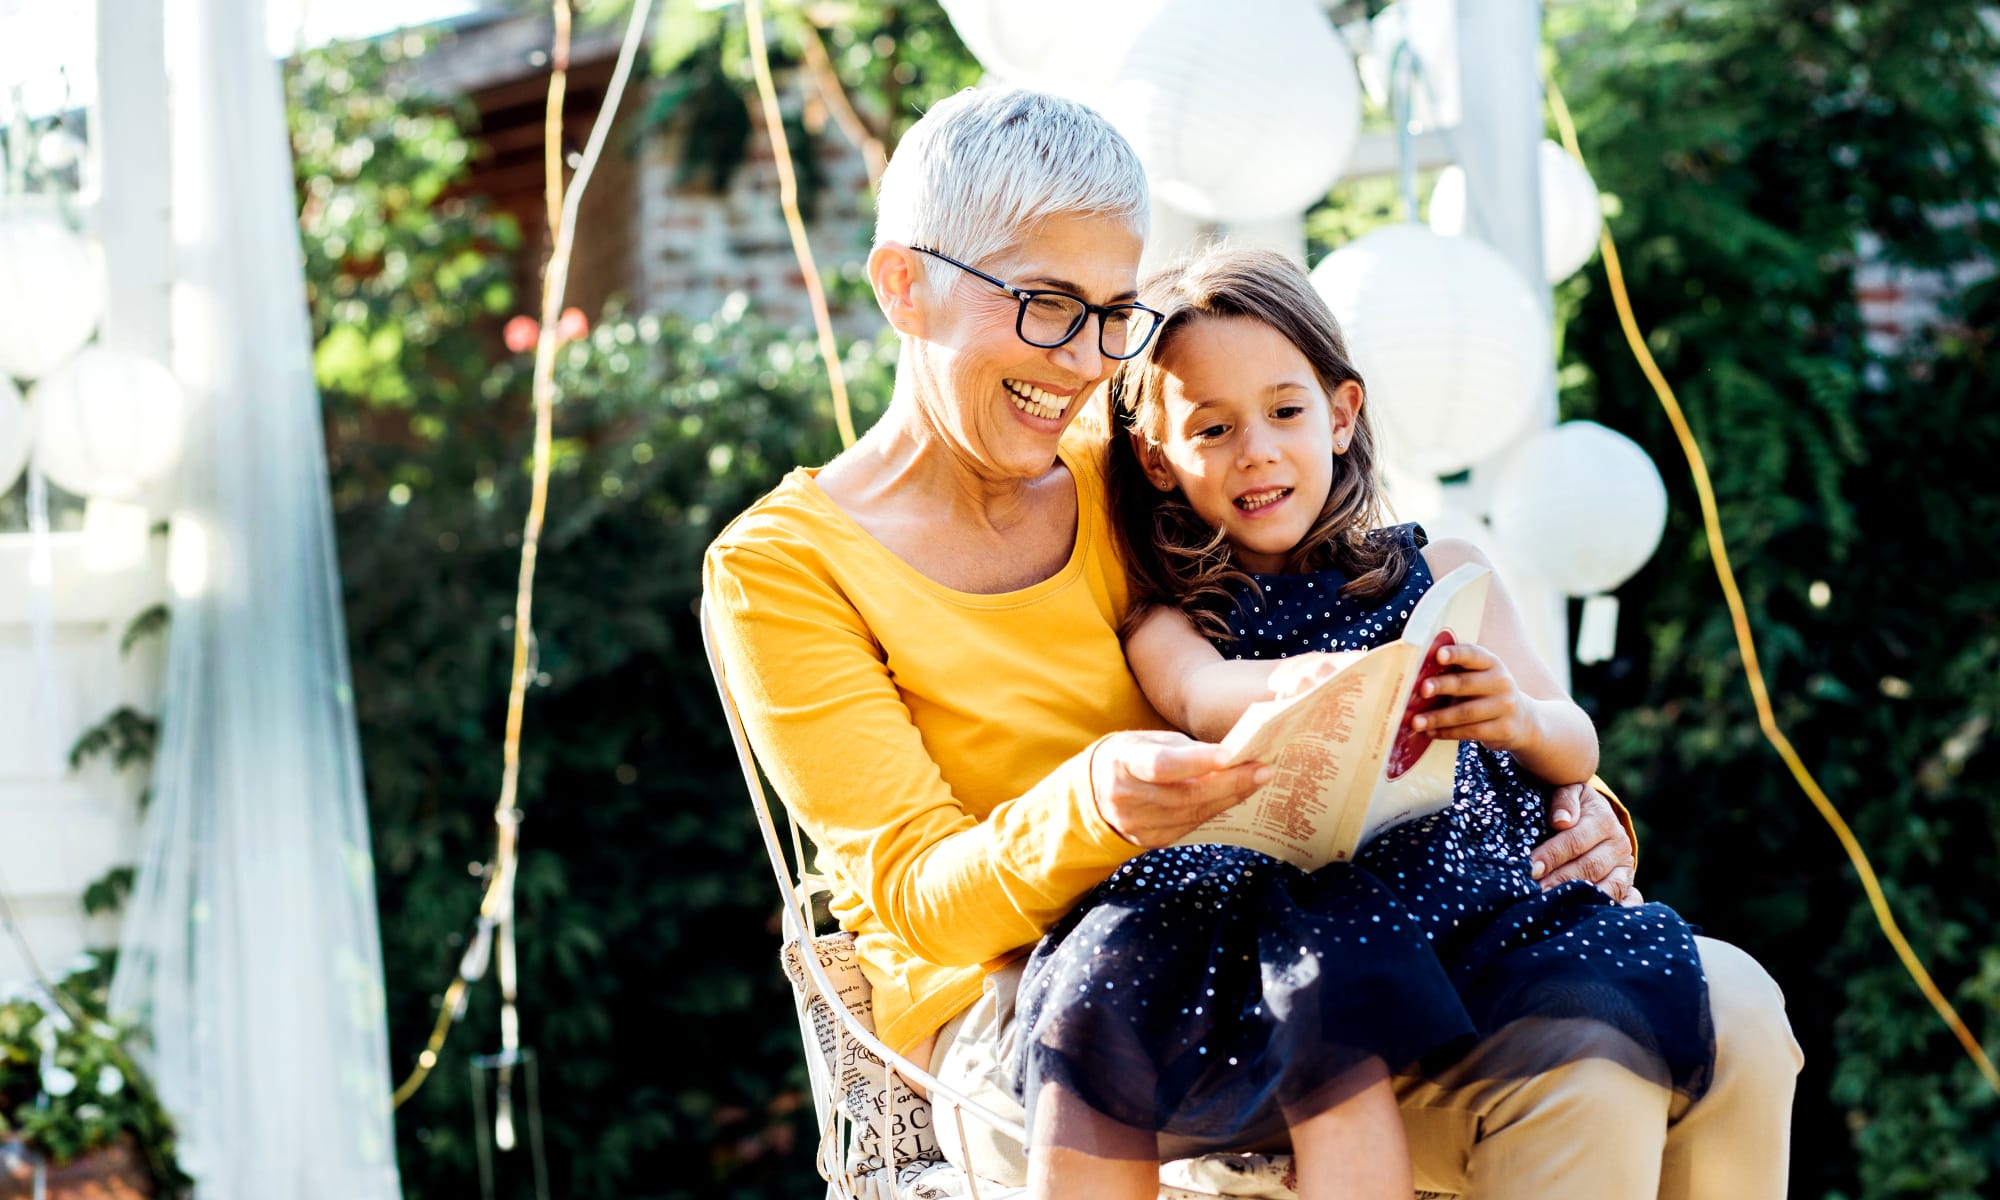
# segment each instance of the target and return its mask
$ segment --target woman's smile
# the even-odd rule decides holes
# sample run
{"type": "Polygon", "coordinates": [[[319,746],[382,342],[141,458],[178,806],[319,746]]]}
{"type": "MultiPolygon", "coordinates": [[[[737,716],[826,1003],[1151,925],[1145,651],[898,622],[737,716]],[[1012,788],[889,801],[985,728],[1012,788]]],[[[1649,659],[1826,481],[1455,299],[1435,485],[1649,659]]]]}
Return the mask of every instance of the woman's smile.
{"type": "Polygon", "coordinates": [[[1003,386],[1016,408],[1025,413],[1044,420],[1057,421],[1062,419],[1078,389],[1060,394],[1047,388],[1025,381],[1009,379],[1003,381],[1003,386]]]}

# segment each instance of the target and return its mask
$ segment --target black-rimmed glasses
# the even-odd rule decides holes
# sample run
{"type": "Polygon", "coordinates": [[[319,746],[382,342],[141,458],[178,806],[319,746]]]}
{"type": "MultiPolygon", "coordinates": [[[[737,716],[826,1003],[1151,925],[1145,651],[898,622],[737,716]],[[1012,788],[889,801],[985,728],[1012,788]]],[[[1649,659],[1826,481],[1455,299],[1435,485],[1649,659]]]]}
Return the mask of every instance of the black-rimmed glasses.
{"type": "Polygon", "coordinates": [[[1055,348],[1066,344],[1080,331],[1092,313],[1100,317],[1099,349],[1106,358],[1122,360],[1134,357],[1144,349],[1164,319],[1163,314],[1136,303],[1093,305],[1067,292],[1018,288],[937,251],[919,246],[913,248],[967,272],[1013,295],[1019,302],[1016,333],[1024,342],[1039,348],[1055,348]]]}

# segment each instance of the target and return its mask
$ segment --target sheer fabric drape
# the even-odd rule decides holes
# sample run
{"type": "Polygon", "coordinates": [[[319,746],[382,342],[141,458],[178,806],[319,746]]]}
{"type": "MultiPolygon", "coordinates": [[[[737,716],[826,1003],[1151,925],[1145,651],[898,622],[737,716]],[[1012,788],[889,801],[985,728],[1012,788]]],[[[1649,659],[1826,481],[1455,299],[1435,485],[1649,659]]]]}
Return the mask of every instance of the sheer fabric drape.
{"type": "Polygon", "coordinates": [[[149,1067],[181,1130],[181,1152],[202,1200],[380,1200],[401,1195],[395,1162],[381,959],[361,769],[355,727],[279,67],[266,47],[262,0],[167,0],[174,248],[173,367],[186,388],[191,413],[182,502],[173,519],[173,602],[161,735],[137,881],[126,915],[112,1005],[150,1026],[149,1067]]]}

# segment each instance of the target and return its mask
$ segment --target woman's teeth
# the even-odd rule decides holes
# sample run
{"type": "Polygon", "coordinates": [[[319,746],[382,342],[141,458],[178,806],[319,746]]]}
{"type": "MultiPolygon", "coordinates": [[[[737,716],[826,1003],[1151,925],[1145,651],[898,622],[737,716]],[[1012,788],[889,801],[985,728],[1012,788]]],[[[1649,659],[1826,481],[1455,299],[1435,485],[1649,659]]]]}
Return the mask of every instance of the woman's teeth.
{"type": "Polygon", "coordinates": [[[1290,495],[1292,489],[1282,488],[1238,497],[1235,503],[1238,508],[1247,512],[1254,512],[1270,505],[1290,495]]]}
{"type": "Polygon", "coordinates": [[[1068,401],[1033,385],[1006,380],[1003,384],[1015,406],[1032,415],[1046,419],[1059,419],[1066,410],[1068,401]]]}

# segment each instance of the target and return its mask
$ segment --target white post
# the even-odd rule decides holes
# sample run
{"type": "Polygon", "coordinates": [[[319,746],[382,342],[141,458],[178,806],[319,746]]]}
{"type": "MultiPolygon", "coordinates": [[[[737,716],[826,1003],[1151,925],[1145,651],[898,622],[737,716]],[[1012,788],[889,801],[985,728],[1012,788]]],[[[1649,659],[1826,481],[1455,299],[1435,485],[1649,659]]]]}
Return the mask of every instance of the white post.
{"type": "Polygon", "coordinates": [[[165,365],[170,362],[169,321],[172,249],[169,179],[169,145],[164,15],[162,0],[97,0],[98,100],[91,127],[99,184],[92,208],[92,222],[103,248],[107,275],[107,308],[99,339],[103,344],[141,354],[165,365]]]}
{"type": "MultiPolygon", "coordinates": [[[[1552,318],[1552,294],[1545,277],[1541,234],[1540,145],[1544,135],[1543,93],[1539,75],[1542,0],[1457,0],[1461,121],[1453,138],[1466,179],[1468,234],[1488,242],[1514,265],[1552,318]]],[[[1565,688],[1570,680],[1566,597],[1543,580],[1510,574],[1507,580],[1538,651],[1565,688]]],[[[1529,426],[1529,435],[1550,427],[1558,420],[1553,377],[1539,412],[1529,426]]],[[[1476,511],[1484,510],[1484,491],[1491,483],[1476,466],[1467,485],[1476,511]]],[[[1501,447],[1488,462],[1500,462],[1510,447],[1501,447]]]]}

